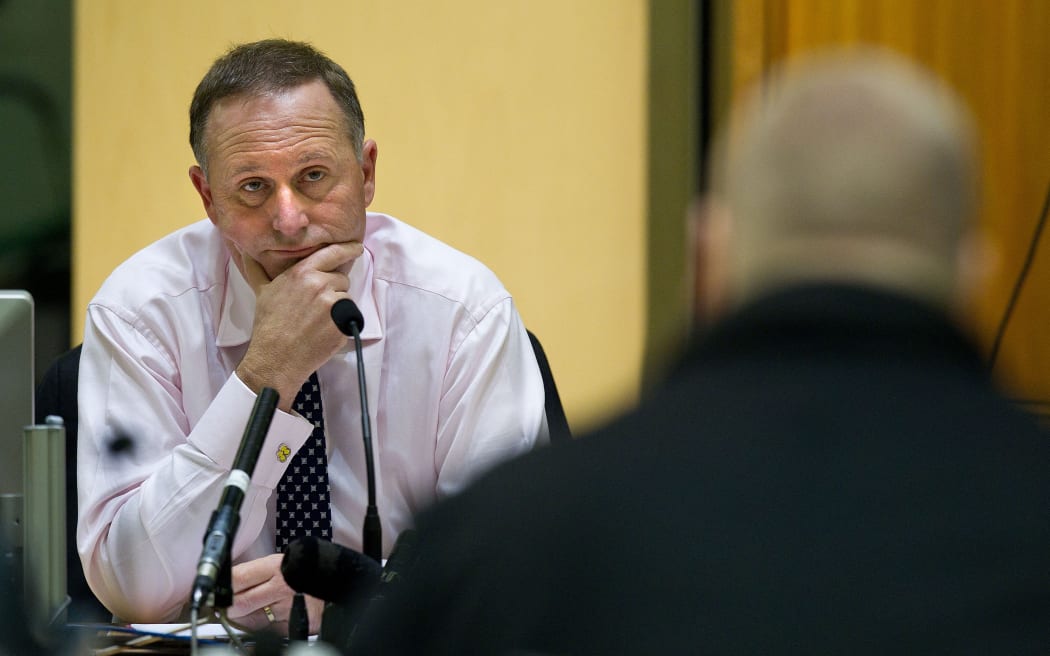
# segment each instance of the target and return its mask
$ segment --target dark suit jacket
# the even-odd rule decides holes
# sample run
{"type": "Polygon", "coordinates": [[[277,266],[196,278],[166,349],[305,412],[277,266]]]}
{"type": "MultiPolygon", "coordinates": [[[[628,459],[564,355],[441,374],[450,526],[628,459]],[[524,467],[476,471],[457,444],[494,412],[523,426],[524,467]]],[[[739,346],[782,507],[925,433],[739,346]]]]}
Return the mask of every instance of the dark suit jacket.
{"type": "Polygon", "coordinates": [[[690,351],[671,380],[634,412],[591,436],[535,453],[497,469],[464,494],[421,516],[418,565],[359,632],[361,652],[390,654],[611,653],[846,653],[1045,654],[1050,646],[1050,444],[1034,423],[993,390],[975,350],[942,316],[910,300],[855,288],[813,287],[784,291],[753,304],[727,320],[690,351]]]}

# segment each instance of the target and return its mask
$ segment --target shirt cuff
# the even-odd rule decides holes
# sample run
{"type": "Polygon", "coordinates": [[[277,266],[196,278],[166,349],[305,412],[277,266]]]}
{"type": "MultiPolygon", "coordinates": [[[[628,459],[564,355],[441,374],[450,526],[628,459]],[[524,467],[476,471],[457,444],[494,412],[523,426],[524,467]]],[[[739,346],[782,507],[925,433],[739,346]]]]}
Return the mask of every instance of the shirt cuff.
{"type": "MultiPolygon", "coordinates": [[[[257,396],[233,373],[227,380],[188,438],[188,442],[217,464],[227,470],[231,469],[239,449],[241,440],[257,396]]],[[[290,414],[277,409],[260,452],[259,458],[251,477],[252,484],[273,490],[281,478],[291,459],[312,433],[313,425],[297,414],[290,414]]]]}

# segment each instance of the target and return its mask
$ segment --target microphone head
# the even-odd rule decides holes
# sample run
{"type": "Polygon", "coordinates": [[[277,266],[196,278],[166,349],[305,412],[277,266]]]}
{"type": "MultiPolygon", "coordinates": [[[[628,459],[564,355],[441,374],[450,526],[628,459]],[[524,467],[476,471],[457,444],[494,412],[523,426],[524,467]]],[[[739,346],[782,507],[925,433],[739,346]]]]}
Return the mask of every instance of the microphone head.
{"type": "Polygon", "coordinates": [[[338,300],[334,303],[331,309],[331,316],[335,324],[344,335],[353,336],[351,325],[356,324],[359,333],[364,327],[364,320],[363,315],[354,301],[348,298],[338,300]]]}
{"type": "Polygon", "coordinates": [[[287,584],[294,590],[329,602],[346,603],[369,594],[378,582],[382,571],[381,565],[363,554],[343,546],[311,536],[297,539],[289,544],[282,561],[281,571],[287,584]]]}

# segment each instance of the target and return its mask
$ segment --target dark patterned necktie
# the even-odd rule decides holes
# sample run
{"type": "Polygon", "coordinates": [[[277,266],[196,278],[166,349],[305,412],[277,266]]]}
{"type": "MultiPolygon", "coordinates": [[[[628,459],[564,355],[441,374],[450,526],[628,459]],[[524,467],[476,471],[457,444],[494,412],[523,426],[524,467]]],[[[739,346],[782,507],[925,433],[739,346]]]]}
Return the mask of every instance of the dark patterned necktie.
{"type": "Polygon", "coordinates": [[[293,458],[278,486],[277,502],[276,551],[281,553],[290,542],[300,537],[313,536],[331,541],[330,501],[324,426],[318,379],[315,372],[306,381],[295,399],[294,407],[297,412],[314,425],[313,432],[293,458]]]}

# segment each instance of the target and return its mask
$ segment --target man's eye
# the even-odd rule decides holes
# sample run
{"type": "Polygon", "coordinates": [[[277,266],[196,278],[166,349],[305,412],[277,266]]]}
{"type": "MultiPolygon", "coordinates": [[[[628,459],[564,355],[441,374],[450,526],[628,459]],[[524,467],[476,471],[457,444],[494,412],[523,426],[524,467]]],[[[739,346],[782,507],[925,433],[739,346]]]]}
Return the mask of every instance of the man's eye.
{"type": "Polygon", "coordinates": [[[306,181],[313,182],[319,181],[325,177],[325,173],[321,170],[312,170],[305,173],[303,177],[306,181]]]}
{"type": "Polygon", "coordinates": [[[263,187],[263,183],[257,180],[253,180],[247,182],[243,184],[241,188],[245,191],[250,192],[255,192],[260,191],[263,187]]]}

